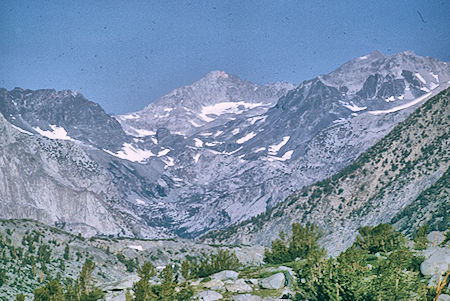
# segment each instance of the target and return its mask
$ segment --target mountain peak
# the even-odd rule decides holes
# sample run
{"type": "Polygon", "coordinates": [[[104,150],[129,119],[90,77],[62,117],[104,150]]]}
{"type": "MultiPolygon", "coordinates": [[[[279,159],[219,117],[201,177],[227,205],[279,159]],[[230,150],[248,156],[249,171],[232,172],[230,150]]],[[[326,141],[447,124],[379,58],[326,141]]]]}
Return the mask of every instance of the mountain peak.
{"type": "Polygon", "coordinates": [[[215,70],[213,70],[206,74],[205,78],[213,79],[216,80],[220,78],[227,79],[229,77],[229,73],[228,75],[225,71],[215,70]]]}

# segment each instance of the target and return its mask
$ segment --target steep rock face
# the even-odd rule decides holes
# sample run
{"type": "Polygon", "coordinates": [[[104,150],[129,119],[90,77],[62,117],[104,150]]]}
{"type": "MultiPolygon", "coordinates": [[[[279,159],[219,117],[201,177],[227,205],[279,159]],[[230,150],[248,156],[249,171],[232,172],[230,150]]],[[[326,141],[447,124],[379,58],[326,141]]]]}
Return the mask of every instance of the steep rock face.
{"type": "Polygon", "coordinates": [[[10,91],[4,89],[0,89],[0,111],[7,120],[13,124],[28,131],[48,136],[66,140],[79,140],[96,147],[116,150],[126,140],[126,135],[117,121],[109,115],[97,104],[86,99],[79,93],[66,90],[57,92],[51,89],[37,90],[25,90],[20,88],[16,88],[10,91]]]}
{"type": "Polygon", "coordinates": [[[96,162],[91,159],[78,145],[70,141],[54,140],[35,134],[27,132],[8,123],[4,117],[0,114],[0,178],[0,218],[32,218],[77,233],[91,235],[99,233],[117,235],[134,235],[137,231],[132,227],[136,222],[136,218],[126,213],[118,202],[122,196],[113,184],[111,175],[96,162]]]}
{"type": "MultiPolygon", "coordinates": [[[[449,167],[450,145],[448,124],[450,93],[450,89],[446,89],[423,105],[404,121],[399,124],[385,137],[364,153],[352,164],[334,176],[316,184],[305,188],[293,194],[283,202],[266,213],[223,232],[216,232],[206,236],[206,240],[218,240],[230,243],[256,243],[267,244],[276,237],[280,231],[288,232],[293,222],[312,223],[319,225],[326,235],[321,241],[332,254],[336,254],[348,247],[352,242],[359,227],[390,221],[397,214],[414,201],[423,190],[437,182],[444,174],[449,167]]],[[[450,199],[447,194],[437,203],[448,203],[450,199]]]]}

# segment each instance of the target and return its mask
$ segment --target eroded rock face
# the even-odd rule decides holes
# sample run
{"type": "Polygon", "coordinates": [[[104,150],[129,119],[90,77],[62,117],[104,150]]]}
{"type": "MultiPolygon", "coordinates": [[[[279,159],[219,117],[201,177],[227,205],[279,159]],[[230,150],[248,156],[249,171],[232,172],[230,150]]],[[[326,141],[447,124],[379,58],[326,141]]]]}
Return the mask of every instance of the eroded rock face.
{"type": "Polygon", "coordinates": [[[284,287],[286,279],[284,273],[278,273],[263,279],[261,279],[260,284],[261,287],[267,289],[280,289],[284,287]]]}

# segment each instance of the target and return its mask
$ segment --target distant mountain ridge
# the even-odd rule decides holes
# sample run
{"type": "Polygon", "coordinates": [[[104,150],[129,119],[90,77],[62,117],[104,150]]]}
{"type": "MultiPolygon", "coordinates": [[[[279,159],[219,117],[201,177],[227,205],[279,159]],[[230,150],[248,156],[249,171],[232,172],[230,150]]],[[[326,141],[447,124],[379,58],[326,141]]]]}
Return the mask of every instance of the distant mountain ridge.
{"type": "MultiPolygon", "coordinates": [[[[34,91],[17,88],[11,91],[0,89],[0,109],[12,137],[27,135],[29,140],[49,141],[53,145],[65,140],[61,147],[75,147],[99,167],[97,173],[105,176],[95,180],[96,187],[110,187],[111,191],[98,198],[112,218],[111,234],[129,233],[134,236],[151,238],[172,236],[197,237],[215,229],[222,229],[266,211],[303,186],[325,179],[350,164],[360,155],[428,99],[449,86],[450,68],[448,63],[406,52],[390,56],[375,52],[348,62],[335,71],[304,82],[296,87],[288,83],[257,85],[221,71],[214,71],[191,85],[177,89],[138,112],[117,116],[109,116],[96,104],[87,100],[80,94],[69,91],[40,90],[34,91]]],[[[52,197],[47,208],[36,206],[36,200],[53,193],[37,189],[31,192],[21,187],[16,193],[33,209],[25,212],[15,211],[8,213],[11,217],[32,217],[51,224],[64,216],[52,209],[59,202],[70,202],[70,197],[60,199],[52,197]],[[36,215],[32,212],[36,209],[51,212],[49,219],[48,214],[36,215]]],[[[85,185],[69,184],[68,175],[53,167],[59,163],[42,161],[43,170],[34,169],[22,182],[23,186],[51,170],[51,177],[75,191],[84,191],[85,185]]],[[[87,215],[82,221],[88,232],[107,233],[87,215]]],[[[3,174],[3,183],[10,182],[10,170],[27,168],[17,158],[3,174]]],[[[4,140],[9,152],[3,156],[18,156],[16,150],[25,146],[4,140]]],[[[11,201],[10,186],[0,191],[0,202],[11,201]]],[[[40,149],[29,156],[47,157],[50,150],[40,149]]],[[[73,164],[69,159],[67,169],[73,164]]]]}

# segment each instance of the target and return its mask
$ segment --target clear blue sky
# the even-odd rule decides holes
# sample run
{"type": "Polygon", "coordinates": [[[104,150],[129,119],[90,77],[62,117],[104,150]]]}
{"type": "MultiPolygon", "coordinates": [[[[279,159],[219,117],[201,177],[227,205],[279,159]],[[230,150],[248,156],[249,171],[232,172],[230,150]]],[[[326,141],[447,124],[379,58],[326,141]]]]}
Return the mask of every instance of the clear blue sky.
{"type": "Polygon", "coordinates": [[[16,87],[35,89],[41,88],[72,89],[79,91],[91,100],[100,103],[109,113],[121,113],[137,110],[175,88],[195,81],[211,70],[223,70],[254,82],[263,83],[284,80],[296,83],[330,71],[352,58],[377,50],[387,54],[408,50],[450,62],[450,1],[392,1],[283,1],[279,0],[265,1],[193,1],[100,1],[63,1],[34,1],[2,0],[0,6],[0,86],[9,89],[16,87]]]}

